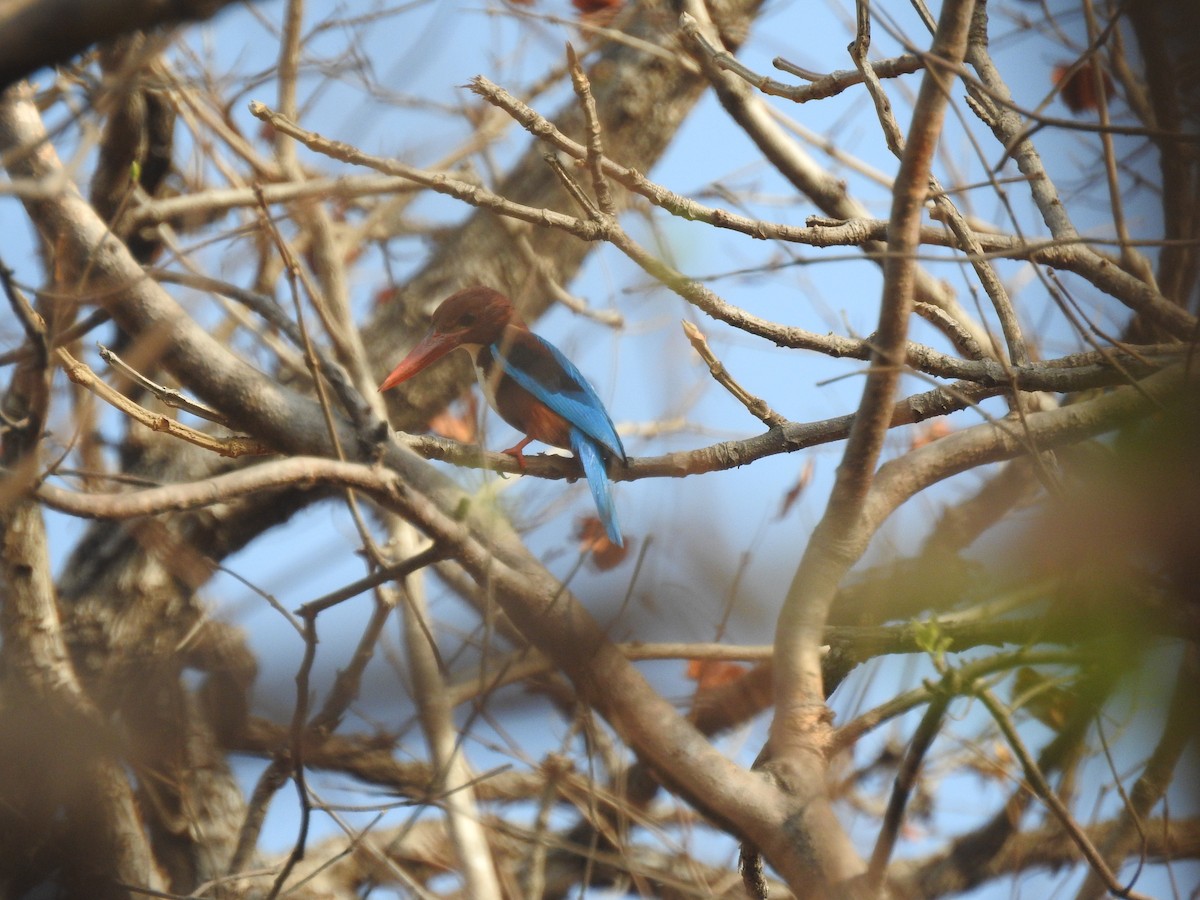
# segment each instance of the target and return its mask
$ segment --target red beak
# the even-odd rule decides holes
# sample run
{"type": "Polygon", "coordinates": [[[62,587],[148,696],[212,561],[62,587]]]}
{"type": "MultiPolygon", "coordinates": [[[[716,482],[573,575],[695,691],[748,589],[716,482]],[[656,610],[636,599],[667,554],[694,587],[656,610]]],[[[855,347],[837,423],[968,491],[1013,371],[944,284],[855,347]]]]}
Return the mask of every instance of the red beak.
{"type": "Polygon", "coordinates": [[[385,391],[403,382],[461,345],[460,336],[443,334],[431,330],[396,367],[379,386],[378,391],[385,391]]]}

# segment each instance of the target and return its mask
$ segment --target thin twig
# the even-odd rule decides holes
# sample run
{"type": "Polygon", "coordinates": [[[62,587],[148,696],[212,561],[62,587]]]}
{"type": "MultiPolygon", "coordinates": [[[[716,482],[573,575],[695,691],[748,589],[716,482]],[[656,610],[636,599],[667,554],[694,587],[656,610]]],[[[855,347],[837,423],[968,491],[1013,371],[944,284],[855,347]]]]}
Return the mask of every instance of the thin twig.
{"type": "Polygon", "coordinates": [[[616,215],[616,209],[608,182],[603,170],[603,148],[600,124],[595,102],[586,73],[578,59],[573,46],[569,42],[566,49],[572,84],[580,103],[587,129],[587,164],[592,176],[593,189],[600,212],[609,217],[616,215]]]}
{"type": "Polygon", "coordinates": [[[358,580],[304,604],[297,610],[297,614],[303,617],[314,616],[370,589],[394,580],[405,578],[412,574],[445,558],[445,553],[437,544],[433,544],[408,559],[383,567],[358,580]]]}
{"type": "Polygon", "coordinates": [[[168,388],[153,381],[123,361],[117,354],[102,344],[97,344],[97,353],[109,366],[153,395],[166,406],[180,410],[226,427],[230,427],[226,418],[218,411],[208,406],[189,399],[176,389],[168,388]]]}
{"type": "Polygon", "coordinates": [[[706,364],[715,380],[720,384],[752,414],[770,428],[782,426],[787,422],[786,418],[776,412],[763,400],[750,394],[735,381],[723,364],[712,351],[703,333],[690,321],[682,320],[681,325],[690,343],[706,364]]]}
{"type": "Polygon", "coordinates": [[[855,37],[849,48],[851,57],[860,73],[876,110],[876,115],[882,129],[888,149],[898,158],[902,158],[905,142],[904,137],[896,120],[889,100],[869,58],[871,31],[870,0],[855,0],[856,28],[855,37]]]}
{"type": "Polygon", "coordinates": [[[1109,891],[1116,896],[1137,900],[1152,900],[1147,896],[1123,888],[1097,849],[1047,782],[1036,762],[1025,746],[1014,724],[1000,702],[990,690],[976,687],[972,692],[984,705],[992,716],[1021,765],[1026,779],[1034,794],[1048,806],[1088,862],[1093,872],[1101,877],[1109,891]]]}
{"type": "Polygon", "coordinates": [[[937,179],[931,179],[931,196],[941,217],[957,238],[958,246],[964,251],[971,266],[990,300],[1000,323],[1008,348],[1007,358],[998,352],[988,354],[1003,364],[1028,365],[1030,359],[1017,316],[1008,292],[995,269],[983,253],[979,238],[968,222],[943,190],[937,179]]]}
{"type": "Polygon", "coordinates": [[[304,858],[312,811],[312,803],[308,792],[305,773],[304,747],[311,674],[315,660],[318,638],[315,617],[304,618],[304,654],[296,675],[296,698],[290,728],[290,758],[284,764],[284,775],[290,775],[296,787],[300,809],[300,816],[296,840],[272,885],[267,900],[272,900],[279,895],[288,877],[298,862],[304,858]]]}
{"type": "MultiPolygon", "coordinates": [[[[284,310],[272,296],[245,289],[221,280],[198,274],[151,267],[146,273],[157,281],[185,286],[196,290],[210,292],[237,302],[259,316],[267,323],[284,334],[295,347],[303,352],[305,348],[304,338],[296,322],[289,318],[284,310]]],[[[319,362],[322,374],[333,390],[346,413],[354,418],[362,404],[362,396],[350,382],[345,370],[328,356],[320,346],[312,346],[312,351],[319,362]]],[[[265,199],[267,195],[265,188],[262,195],[265,199]]]]}
{"type": "Polygon", "coordinates": [[[893,788],[880,830],[870,858],[866,880],[872,891],[878,891],[883,882],[885,872],[899,833],[908,799],[914,786],[924,759],[941,728],[943,720],[953,694],[944,683],[943,689],[935,694],[915,732],[893,783],[893,788]]]}
{"type": "Polygon", "coordinates": [[[84,363],[76,359],[62,346],[54,351],[69,379],[152,430],[169,434],[225,457],[233,457],[271,455],[275,453],[275,449],[252,437],[238,435],[222,438],[218,438],[185,425],[167,416],[149,411],[110,386],[84,363]]]}
{"type": "MultiPolygon", "coordinates": [[[[713,45],[700,28],[695,18],[685,13],[680,16],[680,30],[709,56],[714,65],[736,75],[763,93],[800,103],[833,97],[863,81],[863,73],[857,70],[836,71],[826,74],[811,72],[777,57],[772,63],[778,68],[810,82],[807,86],[786,84],[755,72],[730,53],[713,45]]],[[[920,71],[924,64],[918,56],[908,54],[875,62],[873,68],[878,77],[891,78],[920,71]]]]}

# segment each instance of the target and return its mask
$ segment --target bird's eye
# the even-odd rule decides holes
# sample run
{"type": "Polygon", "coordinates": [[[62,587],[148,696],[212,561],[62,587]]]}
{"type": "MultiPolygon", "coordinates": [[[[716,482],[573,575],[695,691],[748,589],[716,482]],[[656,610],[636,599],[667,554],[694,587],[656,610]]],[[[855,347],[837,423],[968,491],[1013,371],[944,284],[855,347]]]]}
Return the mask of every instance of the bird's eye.
{"type": "Polygon", "coordinates": [[[474,324],[476,317],[474,313],[466,313],[460,319],[460,326],[469,327],[474,324]]]}

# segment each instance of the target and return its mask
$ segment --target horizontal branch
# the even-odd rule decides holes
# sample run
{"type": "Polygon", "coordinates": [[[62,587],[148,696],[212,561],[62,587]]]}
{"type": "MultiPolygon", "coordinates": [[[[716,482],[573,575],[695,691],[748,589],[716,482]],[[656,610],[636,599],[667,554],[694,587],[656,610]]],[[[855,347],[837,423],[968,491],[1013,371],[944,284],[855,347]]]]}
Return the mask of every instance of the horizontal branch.
{"type": "Polygon", "coordinates": [[[384,470],[364,465],[321,458],[300,456],[271,461],[200,481],[167,485],[138,491],[115,493],[80,493],[44,483],[37,488],[37,499],[56,511],[83,518],[120,520],[196,509],[232,501],[250,494],[283,488],[330,486],[356,488],[367,491],[386,490],[384,470]]]}
{"type": "MultiPolygon", "coordinates": [[[[163,486],[135,492],[84,494],[45,484],[39,488],[39,498],[50,507],[64,513],[87,518],[124,519],[199,508],[230,501],[252,493],[292,486],[380,487],[369,467],[314,457],[295,457],[261,464],[198,482],[163,486]]],[[[849,414],[811,423],[787,422],[755,437],[652,457],[630,458],[628,466],[610,471],[614,480],[632,481],[655,477],[679,477],[740,467],[767,456],[793,452],[846,437],[854,416],[849,414]]],[[[546,479],[575,479],[581,474],[574,459],[549,454],[529,455],[523,471],[510,456],[442,438],[404,436],[410,448],[426,458],[510,474],[522,473],[546,479]]],[[[1020,385],[1032,390],[1080,390],[1123,383],[1124,375],[1095,353],[1013,370],[1020,385]],[[1070,360],[1082,363],[1074,368],[1058,368],[1056,363],[1070,360]]],[[[896,404],[891,427],[918,422],[964,408],[1005,390],[1005,384],[982,387],[971,384],[957,384],[910,396],[896,404]]],[[[1124,361],[1131,367],[1148,366],[1152,360],[1131,356],[1124,361]]]]}
{"type": "MultiPolygon", "coordinates": [[[[611,468],[610,477],[618,482],[658,477],[682,477],[742,467],[765,457],[798,451],[846,438],[853,420],[853,414],[848,414],[808,423],[787,422],[752,437],[651,457],[630,457],[626,466],[611,468]]],[[[574,479],[580,476],[578,465],[571,458],[553,454],[526,455],[526,468],[520,469],[511,457],[445,438],[431,436],[407,437],[408,447],[424,457],[467,467],[551,479],[574,479]]],[[[996,380],[985,379],[985,383],[958,382],[906,397],[894,406],[890,428],[913,424],[974,406],[981,401],[1007,392],[1012,386],[998,364],[987,361],[964,361],[964,365],[1001,377],[996,380]]],[[[1087,354],[1010,370],[1021,390],[1068,392],[1125,384],[1128,378],[1118,368],[1109,366],[1101,354],[1087,354]],[[1056,364],[1071,359],[1081,363],[1076,368],[1058,368],[1056,364]]],[[[1177,356],[1125,358],[1142,376],[1155,372],[1155,363],[1170,364],[1177,356]]]]}
{"type": "MultiPolygon", "coordinates": [[[[420,187],[407,177],[370,175],[364,176],[346,175],[337,177],[315,178],[300,181],[266,184],[261,187],[262,198],[269,204],[284,203],[306,199],[344,199],[412,192],[420,187]]],[[[134,206],[124,215],[123,220],[131,225],[152,225],[241,208],[256,208],[259,204],[256,187],[202,190],[184,195],[147,200],[134,206]]]]}

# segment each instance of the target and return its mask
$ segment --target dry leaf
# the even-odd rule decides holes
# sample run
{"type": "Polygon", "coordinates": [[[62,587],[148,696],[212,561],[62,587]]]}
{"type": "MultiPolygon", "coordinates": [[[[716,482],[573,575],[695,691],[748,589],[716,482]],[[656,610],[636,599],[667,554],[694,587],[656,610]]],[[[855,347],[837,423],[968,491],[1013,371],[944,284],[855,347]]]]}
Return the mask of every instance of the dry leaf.
{"type": "Polygon", "coordinates": [[[740,679],[748,670],[747,666],[722,660],[692,659],[688,661],[686,676],[690,679],[697,682],[697,693],[722,687],[740,679]]]}
{"type": "Polygon", "coordinates": [[[576,536],[579,541],[580,551],[585,554],[590,553],[592,565],[600,571],[607,571],[617,566],[626,558],[633,542],[626,536],[624,546],[617,546],[609,539],[604,526],[598,517],[590,516],[579,520],[576,531],[576,536]]]}
{"type": "Polygon", "coordinates": [[[464,443],[476,443],[478,438],[477,424],[478,420],[478,402],[473,392],[469,391],[461,397],[461,404],[453,404],[432,417],[427,424],[430,431],[434,434],[464,443]]]}
{"type": "Polygon", "coordinates": [[[914,430],[911,437],[910,449],[915,450],[927,445],[938,439],[946,436],[953,432],[953,429],[945,419],[941,418],[930,421],[925,425],[914,430]]]}
{"type": "Polygon", "coordinates": [[[580,12],[580,18],[595,24],[606,24],[612,20],[623,4],[623,0],[572,0],[572,5],[580,12]]]}
{"type": "MultiPolygon", "coordinates": [[[[1095,63],[1089,60],[1069,75],[1072,64],[1060,64],[1054,67],[1052,75],[1053,82],[1060,87],[1060,96],[1071,111],[1076,114],[1093,111],[1099,109],[1099,97],[1096,91],[1095,72],[1095,63]]],[[[1114,88],[1112,80],[1107,71],[1101,70],[1101,77],[1105,94],[1111,96],[1114,88]]]]}
{"type": "Polygon", "coordinates": [[[784,496],[777,519],[783,519],[811,482],[814,470],[814,461],[810,458],[806,462],[797,481],[784,496]]]}

